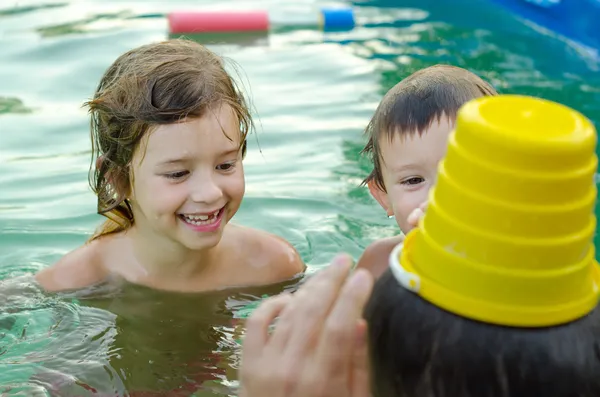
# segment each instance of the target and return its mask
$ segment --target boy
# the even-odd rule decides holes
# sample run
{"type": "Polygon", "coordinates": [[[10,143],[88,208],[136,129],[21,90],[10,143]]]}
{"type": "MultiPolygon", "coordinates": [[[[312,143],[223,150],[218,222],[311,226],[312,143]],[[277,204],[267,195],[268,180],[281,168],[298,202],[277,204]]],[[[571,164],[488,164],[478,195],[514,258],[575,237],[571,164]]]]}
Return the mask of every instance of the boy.
{"type": "MultiPolygon", "coordinates": [[[[425,209],[428,192],[435,182],[438,164],[445,154],[448,137],[453,128],[457,112],[464,103],[481,96],[498,95],[493,87],[474,74],[464,69],[447,65],[436,65],[418,71],[401,81],[386,94],[376,110],[365,131],[368,141],[362,152],[369,154],[372,158],[374,169],[363,182],[389,217],[394,217],[402,232],[406,235],[417,223],[425,209]]],[[[376,278],[387,269],[389,256],[393,248],[402,241],[404,236],[400,235],[376,241],[367,247],[357,264],[357,268],[367,268],[376,278]]]]}

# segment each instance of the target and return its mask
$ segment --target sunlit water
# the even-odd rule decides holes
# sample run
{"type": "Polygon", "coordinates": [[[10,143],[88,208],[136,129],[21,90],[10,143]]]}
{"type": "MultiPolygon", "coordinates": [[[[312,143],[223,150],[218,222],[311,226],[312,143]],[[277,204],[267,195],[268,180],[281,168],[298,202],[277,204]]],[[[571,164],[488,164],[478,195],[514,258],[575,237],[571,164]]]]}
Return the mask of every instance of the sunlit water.
{"type": "MultiPolygon", "coordinates": [[[[95,199],[86,184],[90,153],[87,116],[81,104],[91,96],[103,71],[120,53],[142,44],[167,38],[165,18],[133,18],[138,15],[207,5],[212,8],[265,8],[285,13],[317,6],[318,0],[303,0],[286,7],[284,1],[184,1],[160,2],[127,0],[6,1],[0,7],[0,280],[4,280],[0,302],[0,396],[216,396],[235,395],[243,319],[262,297],[294,289],[298,280],[269,287],[193,295],[158,292],[134,285],[105,284],[73,295],[44,295],[32,285],[30,275],[84,242],[101,218],[95,214],[95,199]]],[[[306,30],[280,31],[253,45],[224,44],[210,47],[238,64],[236,76],[253,99],[258,133],[250,137],[246,163],[247,195],[235,221],[284,236],[296,246],[312,272],[327,264],[336,252],[347,251],[356,258],[371,240],[396,233],[397,229],[359,184],[369,171],[368,163],[358,155],[363,143],[361,132],[383,94],[402,78],[420,68],[440,62],[466,67],[480,74],[502,92],[534,95],[556,100],[580,110],[597,123],[600,119],[599,61],[590,52],[509,15],[481,0],[444,1],[402,1],[402,7],[391,7],[391,1],[354,3],[363,25],[349,32],[328,33],[306,30]]]]}

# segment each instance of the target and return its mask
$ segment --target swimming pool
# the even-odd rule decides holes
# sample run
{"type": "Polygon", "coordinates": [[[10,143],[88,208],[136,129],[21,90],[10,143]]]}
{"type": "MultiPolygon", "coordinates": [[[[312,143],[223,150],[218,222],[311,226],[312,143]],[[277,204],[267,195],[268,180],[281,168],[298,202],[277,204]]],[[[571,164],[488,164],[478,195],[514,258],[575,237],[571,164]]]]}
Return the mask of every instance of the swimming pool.
{"type": "MultiPolygon", "coordinates": [[[[294,288],[295,281],[271,287],[193,296],[163,293],[129,285],[119,289],[97,288],[85,296],[44,296],[29,285],[26,275],[48,265],[84,241],[101,217],[95,215],[95,200],[86,183],[89,160],[88,120],[81,105],[92,93],[101,74],[117,55],[135,46],[166,37],[166,21],[160,18],[130,18],[137,14],[158,13],[215,2],[173,0],[168,7],[137,0],[32,0],[19,2],[18,8],[0,8],[0,253],[0,280],[22,276],[10,286],[19,293],[0,295],[0,395],[14,396],[49,395],[62,396],[113,395],[180,395],[213,396],[234,395],[243,317],[249,309],[245,306],[266,295],[294,288]]],[[[240,78],[253,97],[258,133],[250,138],[246,163],[247,195],[235,221],[283,235],[297,247],[312,272],[326,264],[337,251],[346,251],[356,257],[371,240],[396,233],[396,228],[359,184],[368,171],[368,163],[358,156],[363,143],[361,132],[382,95],[400,79],[422,67],[443,61],[472,69],[505,93],[521,93],[556,100],[583,112],[597,124],[600,120],[600,77],[598,61],[567,41],[526,24],[498,6],[483,0],[457,0],[451,3],[429,0],[385,1],[352,2],[363,24],[351,31],[324,34],[308,30],[283,31],[270,36],[267,44],[255,46],[220,45],[212,48],[240,64],[240,78]]],[[[222,1],[222,8],[282,8],[277,0],[229,1],[222,1]]],[[[295,2],[295,7],[312,7],[326,2],[307,0],[295,2]]]]}

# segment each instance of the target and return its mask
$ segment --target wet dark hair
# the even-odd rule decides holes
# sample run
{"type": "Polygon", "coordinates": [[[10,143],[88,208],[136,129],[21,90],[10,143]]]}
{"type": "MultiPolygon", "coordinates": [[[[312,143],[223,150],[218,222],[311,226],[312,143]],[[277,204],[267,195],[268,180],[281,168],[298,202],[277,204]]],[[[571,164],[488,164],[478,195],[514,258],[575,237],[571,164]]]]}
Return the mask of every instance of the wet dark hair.
{"type": "Polygon", "coordinates": [[[388,269],[377,282],[365,311],[365,317],[369,325],[369,335],[372,389],[375,397],[600,397],[600,310],[596,309],[585,317],[565,325],[543,328],[518,328],[498,326],[474,321],[455,315],[429,303],[414,293],[403,288],[388,269]]]}
{"type": "Polygon", "coordinates": [[[379,140],[383,137],[391,140],[398,135],[403,136],[410,134],[422,133],[429,128],[434,121],[438,121],[444,116],[454,120],[460,107],[472,99],[483,96],[497,95],[496,91],[492,86],[470,71],[461,68],[448,65],[435,65],[416,72],[405,78],[388,91],[377,108],[365,130],[368,141],[361,153],[369,155],[373,163],[373,170],[367,178],[363,181],[363,185],[373,181],[381,190],[386,191],[381,171],[381,158],[379,140]]]}
{"type": "Polygon", "coordinates": [[[134,222],[132,210],[127,199],[131,186],[130,164],[143,136],[155,126],[180,122],[186,118],[198,118],[222,105],[228,105],[238,119],[240,131],[240,150],[244,156],[246,148],[246,138],[253,125],[251,116],[244,97],[224,67],[224,60],[197,42],[183,39],[173,39],[166,41],[144,45],[120,55],[103,75],[92,100],[85,103],[91,115],[92,162],[89,182],[98,199],[97,212],[108,219],[91,238],[92,240],[107,234],[116,233],[130,228],[134,222]]]}

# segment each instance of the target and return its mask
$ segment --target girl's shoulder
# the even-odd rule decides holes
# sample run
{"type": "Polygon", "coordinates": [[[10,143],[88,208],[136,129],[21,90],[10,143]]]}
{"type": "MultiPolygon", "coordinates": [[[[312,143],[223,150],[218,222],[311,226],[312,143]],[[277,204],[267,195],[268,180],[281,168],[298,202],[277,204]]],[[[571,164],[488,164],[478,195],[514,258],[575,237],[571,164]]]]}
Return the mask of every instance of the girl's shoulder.
{"type": "Polygon", "coordinates": [[[261,230],[233,224],[229,224],[223,237],[238,257],[248,262],[248,265],[258,272],[264,281],[269,282],[277,282],[289,279],[303,272],[306,267],[300,255],[293,245],[283,238],[274,234],[261,230]]]}
{"type": "Polygon", "coordinates": [[[112,238],[108,237],[96,239],[87,242],[83,245],[61,257],[56,263],[38,272],[35,276],[35,278],[42,288],[48,292],[56,292],[81,289],[104,281],[109,276],[109,272],[104,265],[104,258],[106,251],[108,251],[112,242],[112,238]]]}

